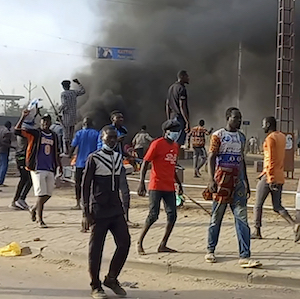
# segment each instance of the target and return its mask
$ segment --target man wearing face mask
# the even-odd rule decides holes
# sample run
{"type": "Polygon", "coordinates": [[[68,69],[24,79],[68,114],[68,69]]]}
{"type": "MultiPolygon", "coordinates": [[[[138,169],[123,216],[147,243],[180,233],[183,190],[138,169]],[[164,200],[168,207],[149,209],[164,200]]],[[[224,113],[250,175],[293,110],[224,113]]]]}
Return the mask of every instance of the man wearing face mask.
{"type": "MultiPolygon", "coordinates": [[[[119,153],[124,157],[130,157],[130,155],[124,151],[123,141],[127,135],[127,129],[123,126],[124,118],[123,114],[120,111],[116,110],[111,113],[111,120],[112,122],[110,126],[116,130],[118,138],[114,150],[119,153]]],[[[130,192],[128,182],[127,183],[126,171],[124,167],[122,167],[120,177],[120,186],[119,186],[121,193],[121,198],[123,205],[126,220],[129,225],[138,226],[138,225],[133,223],[129,221],[130,196],[130,192]]],[[[102,131],[100,131],[98,139],[98,143],[97,148],[99,150],[103,147],[102,135],[102,131]]]]}
{"type": "Polygon", "coordinates": [[[100,150],[89,155],[84,171],[83,178],[82,208],[83,210],[83,226],[87,230],[91,224],[91,233],[89,245],[89,271],[91,279],[92,295],[93,298],[107,298],[101,285],[99,274],[104,243],[108,231],[112,232],[116,245],[116,250],[110,265],[108,274],[105,278],[103,284],[114,291],[118,295],[125,296],[126,292],[120,285],[117,279],[123,267],[128,255],[130,244],[130,237],[122,205],[119,194],[119,184],[122,166],[122,155],[113,150],[117,143],[117,132],[112,126],[105,126],[102,130],[102,146],[100,150]]]}
{"type": "Polygon", "coordinates": [[[175,169],[179,150],[177,145],[174,141],[174,132],[178,132],[180,129],[180,123],[175,120],[168,120],[161,125],[165,136],[152,142],[145,156],[141,169],[141,174],[140,183],[138,189],[138,196],[146,196],[145,178],[149,164],[152,162],[152,166],[149,187],[149,200],[150,204],[149,209],[149,214],[146,220],[144,227],[137,244],[137,250],[139,255],[145,255],[145,252],[143,248],[143,241],[149,229],[158,218],[159,214],[161,200],[163,200],[167,217],[167,223],[164,237],[158,248],[158,252],[167,252],[171,253],[177,251],[167,247],[166,245],[175,224],[177,216],[176,206],[175,185],[175,179],[179,187],[179,195],[183,192],[181,183],[178,178],[175,169]]]}

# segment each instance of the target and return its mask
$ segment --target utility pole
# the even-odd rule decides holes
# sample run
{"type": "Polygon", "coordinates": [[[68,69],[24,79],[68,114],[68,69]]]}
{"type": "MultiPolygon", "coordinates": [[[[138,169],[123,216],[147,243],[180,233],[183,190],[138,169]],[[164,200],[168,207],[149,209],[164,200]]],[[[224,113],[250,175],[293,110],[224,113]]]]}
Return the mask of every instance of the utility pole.
{"type": "Polygon", "coordinates": [[[277,35],[276,80],[275,115],[279,130],[286,134],[287,142],[285,157],[284,170],[287,171],[287,176],[291,171],[293,179],[294,169],[294,102],[293,98],[294,84],[294,64],[295,30],[294,26],[295,12],[295,0],[278,0],[278,24],[277,35]]]}
{"type": "Polygon", "coordinates": [[[241,85],[242,67],[242,42],[239,42],[238,60],[238,74],[237,91],[237,108],[239,108],[240,104],[241,89],[241,85]]]}
{"type": "Polygon", "coordinates": [[[32,88],[32,84],[30,80],[29,79],[29,83],[28,88],[25,84],[24,87],[28,92],[28,102],[32,101],[31,100],[31,92],[38,87],[36,85],[33,87],[32,88]]]}

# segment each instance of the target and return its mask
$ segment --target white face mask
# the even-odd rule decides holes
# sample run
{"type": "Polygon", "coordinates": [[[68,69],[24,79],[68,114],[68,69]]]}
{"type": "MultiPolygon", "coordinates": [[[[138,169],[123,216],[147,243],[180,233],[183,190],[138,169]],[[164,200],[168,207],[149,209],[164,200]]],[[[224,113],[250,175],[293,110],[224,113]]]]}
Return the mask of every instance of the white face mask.
{"type": "Polygon", "coordinates": [[[104,142],[102,148],[103,149],[107,151],[113,151],[116,146],[115,146],[112,148],[106,144],[104,142]]]}

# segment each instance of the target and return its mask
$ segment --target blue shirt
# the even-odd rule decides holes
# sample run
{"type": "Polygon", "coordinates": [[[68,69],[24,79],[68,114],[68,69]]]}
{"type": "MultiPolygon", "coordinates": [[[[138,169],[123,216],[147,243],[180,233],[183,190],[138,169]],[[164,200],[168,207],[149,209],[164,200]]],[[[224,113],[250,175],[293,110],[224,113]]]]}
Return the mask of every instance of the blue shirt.
{"type": "MultiPolygon", "coordinates": [[[[111,123],[111,127],[115,129],[117,132],[117,137],[126,136],[128,131],[127,130],[124,126],[120,127],[121,128],[117,128],[112,124],[111,123]]],[[[99,133],[98,141],[97,145],[97,149],[99,150],[102,149],[103,142],[102,141],[102,129],[99,133]]],[[[123,147],[121,142],[118,142],[117,147],[116,145],[115,151],[118,152],[123,155],[123,147]]]]}
{"type": "Polygon", "coordinates": [[[99,132],[94,129],[87,128],[85,129],[79,130],[76,134],[72,142],[71,146],[74,147],[78,147],[76,163],[76,167],[79,168],[83,168],[85,167],[85,163],[89,155],[93,152],[97,150],[97,143],[99,132]]]}
{"type": "Polygon", "coordinates": [[[53,134],[51,133],[46,133],[42,131],[41,132],[41,137],[40,146],[37,155],[37,159],[36,170],[55,171],[55,156],[54,158],[55,153],[54,148],[54,141],[53,134]]]}

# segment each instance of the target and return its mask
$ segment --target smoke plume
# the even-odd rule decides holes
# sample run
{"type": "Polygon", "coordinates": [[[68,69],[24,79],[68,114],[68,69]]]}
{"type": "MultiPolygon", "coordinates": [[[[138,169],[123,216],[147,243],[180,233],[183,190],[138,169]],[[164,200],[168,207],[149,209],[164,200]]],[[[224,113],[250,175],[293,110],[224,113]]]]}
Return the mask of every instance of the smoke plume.
{"type": "MultiPolygon", "coordinates": [[[[237,75],[238,45],[241,40],[243,47],[241,108],[244,118],[252,122],[252,133],[257,131],[262,117],[274,114],[276,53],[277,9],[278,1],[273,0],[143,0],[124,0],[113,2],[98,1],[95,13],[105,17],[105,25],[98,32],[99,39],[94,42],[102,46],[112,46],[135,47],[138,51],[137,61],[107,61],[95,60],[88,71],[78,75],[85,85],[88,92],[79,102],[81,118],[87,115],[92,116],[98,128],[109,122],[109,112],[116,109],[124,112],[126,125],[132,135],[145,123],[154,135],[160,135],[160,125],[165,119],[165,102],[168,88],[176,79],[176,72],[181,69],[187,70],[190,76],[190,85],[187,85],[192,124],[197,124],[200,118],[204,118],[208,126],[218,127],[224,124],[224,111],[230,106],[236,106],[237,92],[237,75]]],[[[295,100],[297,97],[297,85],[295,85],[295,100]]]]}

